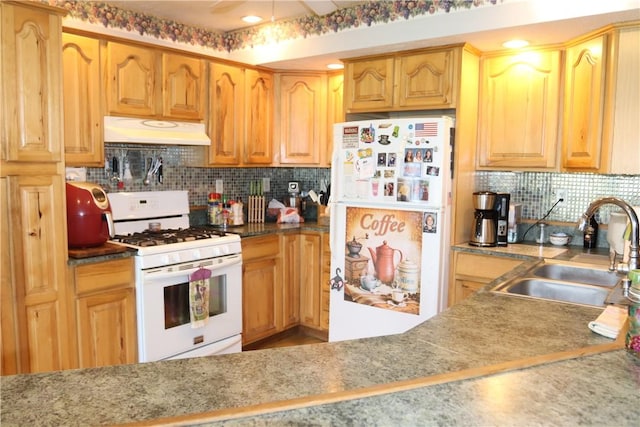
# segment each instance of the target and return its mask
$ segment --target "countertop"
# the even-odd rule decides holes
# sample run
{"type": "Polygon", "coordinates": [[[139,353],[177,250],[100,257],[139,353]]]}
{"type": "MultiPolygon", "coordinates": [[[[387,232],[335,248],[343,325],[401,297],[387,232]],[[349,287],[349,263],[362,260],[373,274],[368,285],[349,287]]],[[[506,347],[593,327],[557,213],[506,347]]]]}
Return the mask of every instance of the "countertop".
{"type": "Polygon", "coordinates": [[[483,290],[405,333],[392,336],[271,349],[193,359],[1,377],[1,425],[111,425],[137,422],[155,424],[179,420],[187,424],[226,425],[266,424],[371,425],[534,425],[582,424],[589,425],[636,425],[640,412],[637,402],[640,388],[640,362],[611,341],[588,330],[587,323],[596,318],[602,309],[497,295],[483,290]],[[572,354],[574,349],[585,349],[581,358],[572,354]],[[533,362],[542,364],[527,368],[533,362]]]}
{"type": "Polygon", "coordinates": [[[280,224],[276,223],[250,223],[239,226],[230,226],[225,229],[228,233],[232,233],[237,234],[244,238],[276,233],[298,232],[308,230],[314,231],[329,232],[329,226],[309,221],[308,222],[298,223],[284,223],[280,224]]]}

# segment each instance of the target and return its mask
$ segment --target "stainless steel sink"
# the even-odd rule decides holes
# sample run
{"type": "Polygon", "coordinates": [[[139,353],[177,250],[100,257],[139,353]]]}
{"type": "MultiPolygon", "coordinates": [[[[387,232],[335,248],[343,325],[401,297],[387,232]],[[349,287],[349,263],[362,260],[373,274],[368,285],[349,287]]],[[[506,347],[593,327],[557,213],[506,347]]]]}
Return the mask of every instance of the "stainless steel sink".
{"type": "Polygon", "coordinates": [[[615,272],[611,272],[604,266],[591,264],[552,260],[548,260],[525,272],[521,275],[507,280],[494,287],[491,291],[496,293],[521,297],[542,299],[568,303],[596,306],[603,306],[607,303],[611,303],[622,277],[615,272]]]}
{"type": "Polygon", "coordinates": [[[589,285],[567,282],[557,280],[527,277],[518,277],[505,282],[499,285],[492,290],[494,292],[503,293],[520,296],[578,304],[596,306],[604,306],[607,298],[611,289],[606,287],[589,285]]]}
{"type": "Polygon", "coordinates": [[[547,263],[530,271],[533,276],[582,284],[610,287],[614,287],[622,277],[617,274],[618,273],[598,268],[591,268],[584,266],[577,266],[564,264],[547,263]]]}

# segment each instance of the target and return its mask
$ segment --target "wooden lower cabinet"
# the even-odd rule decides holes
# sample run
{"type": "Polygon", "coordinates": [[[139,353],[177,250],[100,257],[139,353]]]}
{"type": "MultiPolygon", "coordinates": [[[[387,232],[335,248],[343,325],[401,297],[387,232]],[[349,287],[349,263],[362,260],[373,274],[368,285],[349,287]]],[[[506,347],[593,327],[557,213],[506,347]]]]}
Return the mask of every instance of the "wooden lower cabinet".
{"type": "Polygon", "coordinates": [[[69,267],[69,281],[75,297],[75,306],[70,323],[75,325],[77,340],[73,345],[78,367],[84,368],[133,363],[137,362],[136,318],[135,288],[133,258],[125,258],[69,267]]]}
{"type": "Polygon", "coordinates": [[[450,289],[449,296],[449,305],[452,305],[463,300],[495,279],[520,265],[523,261],[510,258],[497,256],[472,254],[463,252],[453,251],[453,282],[450,289]]]}
{"type": "Polygon", "coordinates": [[[243,263],[243,287],[242,304],[243,318],[242,341],[244,345],[266,338],[281,331],[283,323],[281,307],[283,298],[282,261],[280,254],[280,235],[274,235],[246,238],[242,239],[243,263]]]}
{"type": "Polygon", "coordinates": [[[300,232],[300,258],[303,262],[300,263],[300,323],[304,326],[316,329],[320,329],[321,324],[320,320],[321,306],[320,302],[321,292],[321,269],[320,265],[321,255],[321,234],[318,232],[300,232]]]}
{"type": "Polygon", "coordinates": [[[331,271],[331,261],[330,238],[330,234],[325,232],[321,234],[321,242],[322,248],[320,265],[321,265],[320,288],[321,289],[320,302],[321,309],[320,314],[320,327],[322,331],[328,332],[329,328],[330,292],[330,281],[332,276],[331,271]]]}
{"type": "Polygon", "coordinates": [[[301,232],[277,234],[246,238],[242,238],[243,258],[243,345],[247,345],[295,327],[303,327],[307,333],[326,339],[329,320],[329,293],[328,289],[330,256],[328,246],[328,233],[317,231],[301,231],[301,232]]]}

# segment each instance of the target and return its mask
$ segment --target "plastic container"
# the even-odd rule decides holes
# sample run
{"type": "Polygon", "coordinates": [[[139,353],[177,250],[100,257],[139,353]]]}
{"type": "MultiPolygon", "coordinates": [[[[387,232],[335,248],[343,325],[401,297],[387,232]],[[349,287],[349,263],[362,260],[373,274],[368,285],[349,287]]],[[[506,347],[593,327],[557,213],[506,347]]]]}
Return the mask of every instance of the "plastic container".
{"type": "Polygon", "coordinates": [[[631,282],[628,299],[630,303],[628,307],[628,330],[625,339],[625,347],[629,353],[630,353],[640,360],[640,270],[631,270],[628,275],[631,282]]]}

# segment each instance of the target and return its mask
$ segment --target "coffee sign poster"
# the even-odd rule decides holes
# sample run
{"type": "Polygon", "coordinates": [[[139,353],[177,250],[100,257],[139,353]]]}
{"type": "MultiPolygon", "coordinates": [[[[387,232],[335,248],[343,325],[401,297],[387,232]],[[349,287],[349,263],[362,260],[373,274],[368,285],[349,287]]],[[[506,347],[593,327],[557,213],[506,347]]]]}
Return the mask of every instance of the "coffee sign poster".
{"type": "Polygon", "coordinates": [[[391,310],[418,315],[420,310],[420,287],[424,213],[420,211],[355,207],[346,207],[346,242],[356,241],[363,246],[358,255],[354,257],[345,246],[345,266],[347,273],[344,300],[360,304],[364,304],[387,310],[391,310]]]}

